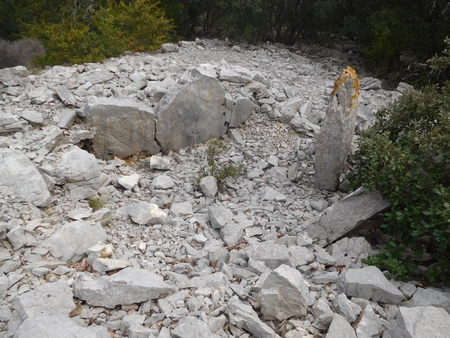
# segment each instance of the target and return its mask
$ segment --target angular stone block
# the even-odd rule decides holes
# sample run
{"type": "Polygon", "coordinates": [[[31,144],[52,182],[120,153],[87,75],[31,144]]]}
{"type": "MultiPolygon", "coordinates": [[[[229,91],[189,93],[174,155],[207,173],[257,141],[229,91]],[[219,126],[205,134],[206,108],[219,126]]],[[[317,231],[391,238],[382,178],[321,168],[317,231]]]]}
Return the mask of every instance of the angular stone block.
{"type": "Polygon", "coordinates": [[[114,155],[120,157],[126,157],[132,155],[136,155],[145,152],[149,154],[156,154],[161,150],[155,139],[155,115],[152,109],[141,103],[133,101],[129,99],[105,98],[95,98],[91,97],[88,100],[85,110],[87,121],[96,128],[96,134],[93,140],[93,148],[99,157],[110,155],[114,155]]]}

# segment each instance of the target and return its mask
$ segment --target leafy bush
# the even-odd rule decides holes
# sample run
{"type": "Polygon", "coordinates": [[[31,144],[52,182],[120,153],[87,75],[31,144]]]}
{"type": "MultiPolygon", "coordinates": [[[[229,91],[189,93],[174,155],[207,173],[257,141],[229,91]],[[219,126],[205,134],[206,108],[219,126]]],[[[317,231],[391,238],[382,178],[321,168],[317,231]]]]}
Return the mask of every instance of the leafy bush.
{"type": "Polygon", "coordinates": [[[45,52],[44,46],[37,40],[33,39],[24,39],[16,41],[11,42],[6,40],[0,39],[0,68],[4,68],[13,67],[20,65],[27,66],[33,57],[44,54],[45,52]]]}
{"type": "Polygon", "coordinates": [[[71,2],[58,13],[58,19],[51,23],[47,18],[28,23],[24,23],[23,27],[22,36],[35,38],[41,41],[45,46],[47,53],[35,60],[38,65],[70,64],[76,63],[97,62],[107,57],[118,56],[126,51],[150,51],[156,49],[164,42],[168,41],[172,27],[170,21],[165,18],[163,10],[158,7],[158,2],[154,0],[138,0],[127,2],[111,0],[103,7],[79,9],[71,2]]]}
{"type": "Polygon", "coordinates": [[[243,175],[247,172],[247,167],[243,164],[235,165],[231,163],[218,163],[218,156],[222,153],[228,150],[228,146],[226,145],[225,141],[213,138],[208,142],[207,153],[207,167],[202,167],[199,172],[199,177],[196,179],[198,184],[202,178],[208,176],[213,176],[217,179],[219,186],[223,186],[224,182],[227,178],[231,178],[236,177],[243,175]]]}
{"type": "Polygon", "coordinates": [[[449,277],[450,258],[450,88],[429,87],[421,91],[410,91],[389,107],[378,112],[376,123],[359,139],[359,150],[352,156],[350,161],[356,170],[352,177],[354,186],[364,185],[370,188],[379,190],[383,196],[391,202],[392,206],[391,210],[385,214],[383,228],[392,238],[379,255],[372,258],[370,262],[389,269],[400,278],[415,271],[416,265],[428,264],[428,277],[430,281],[442,281],[449,277]]]}

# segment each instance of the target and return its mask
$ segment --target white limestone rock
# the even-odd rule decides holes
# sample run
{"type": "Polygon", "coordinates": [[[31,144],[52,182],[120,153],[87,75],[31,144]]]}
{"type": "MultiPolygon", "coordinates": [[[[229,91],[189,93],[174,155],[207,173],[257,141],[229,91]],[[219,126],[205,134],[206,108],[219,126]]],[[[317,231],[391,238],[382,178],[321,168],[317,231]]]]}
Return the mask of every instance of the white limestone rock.
{"type": "Polygon", "coordinates": [[[24,200],[32,203],[38,207],[45,207],[50,203],[51,197],[46,184],[42,176],[28,157],[24,154],[17,151],[12,151],[8,149],[0,149],[0,187],[3,191],[7,190],[11,192],[24,200]]]}
{"type": "Polygon", "coordinates": [[[339,314],[335,313],[333,317],[333,319],[328,329],[326,337],[329,338],[357,338],[355,331],[347,321],[341,316],[339,314]]]}
{"type": "Polygon", "coordinates": [[[100,168],[94,156],[76,146],[70,146],[61,153],[58,154],[58,158],[54,166],[54,173],[57,184],[71,183],[83,181],[88,181],[100,177],[100,168]]]}
{"type": "Polygon", "coordinates": [[[62,109],[60,113],[60,117],[58,122],[58,126],[62,129],[68,129],[72,127],[77,117],[77,114],[75,110],[66,108],[62,109]]]}
{"type": "Polygon", "coordinates": [[[427,306],[431,306],[443,308],[445,310],[450,314],[450,292],[446,292],[442,290],[434,288],[417,288],[417,291],[413,294],[411,299],[400,304],[402,306],[408,307],[427,306]]]}
{"type": "Polygon", "coordinates": [[[359,268],[363,266],[361,260],[366,258],[371,255],[373,251],[369,242],[363,237],[346,237],[329,246],[328,251],[330,255],[336,259],[336,264],[345,266],[348,268],[359,268]]]}
{"type": "Polygon", "coordinates": [[[161,189],[165,190],[173,188],[175,185],[175,183],[171,177],[166,175],[160,175],[156,177],[153,180],[152,184],[155,189],[161,189]]]}
{"type": "Polygon", "coordinates": [[[360,269],[349,269],[343,273],[341,275],[337,283],[337,289],[339,293],[343,293],[348,297],[357,297],[384,303],[389,304],[399,304],[404,298],[404,294],[390,283],[379,269],[373,266],[368,266],[360,269]]]}
{"type": "Polygon", "coordinates": [[[12,318],[8,324],[8,336],[12,336],[27,319],[42,315],[59,315],[68,316],[71,311],[75,308],[72,291],[65,280],[60,280],[53,283],[45,283],[39,286],[36,290],[19,295],[14,299],[13,306],[14,310],[12,318]]]}
{"type": "Polygon", "coordinates": [[[250,259],[259,261],[263,261],[266,265],[268,267],[273,270],[284,264],[289,266],[292,264],[290,255],[286,245],[282,245],[270,243],[261,242],[259,243],[253,243],[246,248],[245,251],[250,259]]]}
{"type": "Polygon", "coordinates": [[[170,213],[176,217],[193,215],[194,213],[192,204],[188,202],[181,202],[177,203],[172,203],[172,204],[170,208],[170,213]]]}
{"type": "Polygon", "coordinates": [[[86,221],[74,221],[76,222],[67,223],[61,226],[51,237],[44,241],[42,245],[48,249],[54,258],[68,262],[77,262],[83,258],[86,254],[88,249],[99,241],[104,241],[108,235],[99,223],[92,224],[86,221]]]}
{"type": "Polygon", "coordinates": [[[400,307],[396,320],[392,322],[388,329],[384,334],[383,337],[390,338],[413,338],[428,337],[445,338],[450,336],[450,316],[444,309],[431,306],[420,306],[412,308],[400,307]]]}
{"type": "Polygon", "coordinates": [[[369,303],[364,309],[361,315],[361,319],[357,324],[355,330],[358,337],[374,337],[372,338],[380,337],[381,325],[379,317],[374,311],[373,307],[369,303]]]}
{"type": "Polygon", "coordinates": [[[102,258],[98,258],[92,262],[92,268],[93,270],[101,273],[105,273],[111,271],[115,271],[123,269],[128,267],[132,264],[130,262],[123,260],[112,259],[102,258]]]}
{"type": "Polygon", "coordinates": [[[295,97],[286,101],[285,101],[280,111],[281,114],[280,121],[284,123],[288,123],[294,118],[300,115],[300,109],[304,103],[304,100],[300,97],[295,97]]]}
{"type": "Polygon", "coordinates": [[[95,325],[89,327],[85,327],[76,322],[75,320],[63,315],[54,313],[50,314],[40,314],[27,319],[23,323],[14,334],[12,338],[34,338],[38,337],[55,338],[68,337],[66,336],[89,338],[109,338],[110,336],[106,327],[103,327],[95,325]]]}
{"type": "Polygon", "coordinates": [[[86,119],[90,125],[96,127],[96,132],[93,142],[93,149],[101,156],[110,154],[124,158],[131,155],[136,155],[144,151],[150,154],[157,154],[160,150],[159,146],[155,139],[155,122],[156,116],[152,109],[145,104],[128,99],[110,98],[100,98],[90,97],[85,108],[86,119]]]}
{"type": "Polygon", "coordinates": [[[136,187],[140,179],[140,175],[138,174],[131,174],[133,175],[123,176],[118,179],[118,183],[124,188],[128,190],[131,190],[136,187]]]}
{"type": "Polygon", "coordinates": [[[277,269],[273,270],[265,280],[259,293],[258,298],[261,304],[261,310],[264,319],[273,320],[283,320],[293,316],[305,316],[307,312],[309,291],[308,287],[299,271],[286,265],[280,265],[277,269]]]}
{"type": "Polygon", "coordinates": [[[315,320],[312,325],[316,328],[320,330],[324,330],[328,329],[333,319],[334,315],[328,303],[325,299],[321,298],[319,298],[313,306],[312,305],[311,311],[315,318],[315,320]]]}
{"type": "Polygon", "coordinates": [[[39,126],[43,126],[44,124],[44,118],[43,114],[34,110],[26,110],[21,113],[21,118],[27,121],[31,124],[39,126]]]}
{"type": "Polygon", "coordinates": [[[164,282],[163,277],[154,273],[142,269],[130,268],[126,268],[110,276],[105,276],[95,279],[86,276],[83,280],[75,281],[73,285],[73,292],[76,297],[85,301],[92,306],[103,306],[109,308],[113,308],[117,305],[124,305],[145,302],[151,299],[156,299],[160,297],[174,292],[175,288],[164,282]]]}
{"type": "Polygon", "coordinates": [[[160,210],[156,204],[143,202],[134,203],[122,208],[127,213],[134,223],[143,225],[148,224],[150,225],[155,224],[165,224],[167,221],[167,215],[164,211],[160,210]]]}
{"type": "Polygon", "coordinates": [[[207,323],[197,318],[191,316],[187,316],[182,318],[178,323],[177,327],[172,331],[172,337],[177,338],[214,338],[219,337],[212,333],[207,323]]]}
{"type": "Polygon", "coordinates": [[[218,189],[218,185],[217,180],[214,176],[206,176],[201,179],[199,184],[203,194],[207,197],[211,197],[210,198],[214,197],[217,193],[218,189]]]}
{"type": "Polygon", "coordinates": [[[230,210],[221,206],[215,205],[211,205],[213,206],[208,207],[208,214],[210,222],[212,227],[216,229],[219,229],[226,225],[227,222],[231,221],[233,216],[233,212],[230,210]]]}
{"type": "Polygon", "coordinates": [[[170,160],[167,158],[162,157],[155,155],[150,157],[150,169],[157,170],[163,170],[165,171],[170,170],[171,166],[170,164],[170,160]]]}
{"type": "Polygon", "coordinates": [[[352,302],[347,298],[345,294],[341,293],[336,298],[333,303],[334,306],[340,315],[344,317],[347,322],[351,323],[355,322],[359,315],[362,310],[360,306],[352,302]]]}
{"type": "Polygon", "coordinates": [[[343,236],[366,220],[378,213],[383,211],[390,207],[390,203],[383,198],[379,192],[375,191],[369,191],[363,188],[359,188],[354,192],[348,195],[343,199],[327,208],[322,212],[318,221],[312,222],[305,230],[311,238],[318,238],[329,243],[335,241],[343,236]]]}
{"type": "Polygon", "coordinates": [[[228,314],[230,323],[246,330],[258,338],[275,338],[276,334],[270,327],[259,319],[257,314],[250,305],[247,305],[240,302],[237,296],[234,296],[228,301],[227,306],[228,314]]]}
{"type": "Polygon", "coordinates": [[[163,43],[161,47],[161,52],[164,53],[177,52],[179,51],[179,47],[172,43],[163,43]]]}

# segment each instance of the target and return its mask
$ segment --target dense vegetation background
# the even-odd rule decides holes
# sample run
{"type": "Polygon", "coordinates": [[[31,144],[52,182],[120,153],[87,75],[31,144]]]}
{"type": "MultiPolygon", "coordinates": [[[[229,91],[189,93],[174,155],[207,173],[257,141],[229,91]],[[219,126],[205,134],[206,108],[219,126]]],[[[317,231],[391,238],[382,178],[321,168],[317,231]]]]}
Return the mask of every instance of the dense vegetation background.
{"type": "Polygon", "coordinates": [[[39,58],[39,64],[56,64],[98,61],[105,57],[114,56],[129,50],[135,51],[155,49],[163,42],[179,38],[214,37],[254,43],[269,41],[293,45],[300,41],[316,43],[333,43],[341,39],[351,40],[357,44],[367,66],[376,72],[379,77],[388,78],[392,81],[404,81],[426,83],[429,79],[424,62],[444,48],[444,39],[450,32],[450,2],[442,0],[399,0],[395,1],[377,0],[148,0],[0,0],[0,38],[7,40],[34,38],[42,42],[47,50],[47,56],[39,58]]]}

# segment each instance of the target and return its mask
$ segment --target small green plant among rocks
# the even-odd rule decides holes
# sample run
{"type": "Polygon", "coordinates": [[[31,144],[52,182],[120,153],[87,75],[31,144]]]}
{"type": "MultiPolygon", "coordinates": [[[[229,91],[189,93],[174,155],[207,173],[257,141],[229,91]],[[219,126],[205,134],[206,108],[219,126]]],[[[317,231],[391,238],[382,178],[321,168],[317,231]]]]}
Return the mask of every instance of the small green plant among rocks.
{"type": "Polygon", "coordinates": [[[218,159],[220,154],[226,152],[229,148],[224,140],[214,138],[208,141],[207,154],[207,162],[208,166],[201,168],[199,172],[199,176],[197,179],[197,185],[202,178],[208,176],[212,176],[216,178],[218,182],[219,187],[223,186],[224,183],[227,178],[234,178],[243,175],[247,173],[247,167],[242,163],[236,165],[230,162],[224,163],[219,163],[218,159]]]}
{"type": "Polygon", "coordinates": [[[106,201],[100,197],[93,197],[88,200],[89,207],[94,211],[101,210],[99,209],[103,208],[106,203],[106,201]]]}

